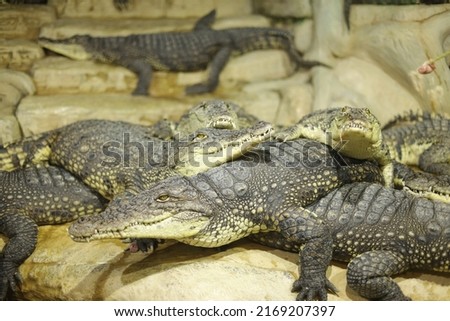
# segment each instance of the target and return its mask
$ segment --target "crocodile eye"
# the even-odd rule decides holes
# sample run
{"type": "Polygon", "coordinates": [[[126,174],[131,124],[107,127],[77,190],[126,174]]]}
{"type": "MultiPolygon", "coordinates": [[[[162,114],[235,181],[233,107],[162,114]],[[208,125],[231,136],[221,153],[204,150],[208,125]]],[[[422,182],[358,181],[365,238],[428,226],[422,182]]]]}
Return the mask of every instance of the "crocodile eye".
{"type": "Polygon", "coordinates": [[[156,198],[157,203],[158,202],[167,202],[170,198],[170,196],[166,194],[163,194],[159,196],[156,198]]]}
{"type": "Polygon", "coordinates": [[[203,133],[198,133],[195,137],[195,139],[202,140],[207,138],[207,135],[203,133]]]}

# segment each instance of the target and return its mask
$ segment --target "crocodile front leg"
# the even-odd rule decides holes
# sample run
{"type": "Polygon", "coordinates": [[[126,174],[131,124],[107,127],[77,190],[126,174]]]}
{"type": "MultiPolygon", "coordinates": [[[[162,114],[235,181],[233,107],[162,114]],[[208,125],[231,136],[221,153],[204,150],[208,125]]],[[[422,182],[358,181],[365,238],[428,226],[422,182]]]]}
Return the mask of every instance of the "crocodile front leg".
{"type": "Polygon", "coordinates": [[[299,254],[300,261],[299,268],[299,279],[294,282],[292,292],[298,292],[297,300],[315,300],[313,299],[327,300],[327,291],[337,292],[336,288],[326,277],[326,271],[332,259],[332,246],[333,242],[331,233],[328,226],[318,219],[315,214],[305,209],[299,209],[295,210],[291,209],[284,212],[282,215],[284,219],[280,221],[279,226],[282,235],[286,238],[288,242],[294,242],[304,245],[299,254]]]}
{"type": "Polygon", "coordinates": [[[348,286],[357,292],[363,297],[374,300],[410,300],[410,298],[404,295],[398,285],[392,280],[390,276],[404,272],[408,269],[408,265],[404,257],[400,254],[389,251],[370,251],[362,254],[351,260],[348,266],[347,275],[347,280],[348,286]]]}
{"type": "Polygon", "coordinates": [[[138,81],[136,87],[131,95],[148,95],[148,93],[152,76],[152,72],[153,70],[151,64],[144,60],[140,59],[132,59],[128,60],[120,60],[116,62],[121,65],[135,73],[138,77],[138,81]]]}
{"type": "Polygon", "coordinates": [[[0,255],[0,300],[4,300],[10,288],[17,296],[20,291],[21,278],[18,269],[21,264],[31,255],[35,248],[37,240],[38,228],[36,224],[31,218],[15,213],[10,210],[0,211],[0,233],[4,234],[9,239],[2,251],[0,255]]]}
{"type": "Polygon", "coordinates": [[[203,83],[197,84],[187,87],[185,92],[189,95],[196,94],[200,94],[210,92],[214,90],[217,86],[219,81],[220,72],[221,72],[228,61],[232,51],[230,47],[222,47],[217,53],[212,60],[210,67],[210,73],[207,81],[203,83]]]}

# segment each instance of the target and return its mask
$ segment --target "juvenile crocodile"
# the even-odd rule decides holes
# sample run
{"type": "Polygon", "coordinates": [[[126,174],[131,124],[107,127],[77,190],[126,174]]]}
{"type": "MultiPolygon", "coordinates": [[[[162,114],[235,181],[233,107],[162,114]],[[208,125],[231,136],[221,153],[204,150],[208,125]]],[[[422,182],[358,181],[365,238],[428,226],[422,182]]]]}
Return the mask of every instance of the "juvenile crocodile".
{"type": "Polygon", "coordinates": [[[242,108],[236,104],[230,101],[216,100],[208,100],[202,102],[190,109],[186,113],[182,115],[178,123],[163,120],[157,123],[153,127],[153,136],[163,139],[173,139],[176,137],[183,137],[199,129],[207,127],[222,129],[239,129],[252,126],[259,121],[256,117],[248,113],[242,108]]]}
{"type": "MultiPolygon", "coordinates": [[[[348,286],[365,298],[379,300],[410,300],[390,277],[411,270],[450,272],[450,204],[414,196],[405,191],[386,188],[380,185],[362,182],[345,185],[331,192],[307,208],[317,216],[314,225],[305,227],[303,223],[292,227],[293,232],[311,229],[317,225],[325,227],[323,235],[317,235],[317,239],[328,239],[332,235],[332,257],[336,260],[348,262],[347,280],[348,286]]],[[[267,245],[291,251],[298,251],[300,244],[275,233],[255,235],[254,239],[267,245]]],[[[294,286],[294,290],[305,292],[300,298],[312,299],[317,294],[306,289],[310,285],[300,279],[294,286]]],[[[319,256],[326,252],[330,256],[330,244],[329,243],[310,253],[311,257],[304,257],[310,262],[320,262],[319,256]]],[[[314,276],[318,284],[323,284],[324,274],[314,276]]]]}
{"type": "Polygon", "coordinates": [[[0,254],[0,300],[5,298],[10,291],[18,296],[21,280],[18,268],[31,254],[34,250],[37,243],[38,225],[57,224],[65,223],[84,215],[98,213],[105,207],[106,201],[98,194],[91,190],[71,174],[61,168],[49,166],[34,166],[10,172],[0,172],[0,233],[9,239],[0,254]]]}
{"type": "Polygon", "coordinates": [[[215,19],[215,9],[200,19],[193,30],[188,32],[172,32],[149,34],[138,34],[126,36],[106,37],[95,37],[88,35],[76,35],[66,39],[51,39],[40,36],[39,43],[43,47],[71,58],[80,60],[93,59],[102,62],[120,65],[137,74],[138,82],[133,95],[147,95],[153,70],[170,71],[194,71],[206,69],[209,64],[210,70],[208,78],[205,82],[189,86],[186,90],[186,94],[198,94],[212,91],[217,87],[219,80],[219,75],[232,54],[241,54],[251,51],[265,49],[281,49],[286,51],[296,68],[303,67],[309,68],[320,64],[319,62],[304,61],[295,48],[292,35],[286,31],[274,28],[234,28],[219,30],[208,28],[215,19]]]}
{"type": "Polygon", "coordinates": [[[343,155],[358,159],[374,159],[381,167],[386,186],[392,186],[394,165],[388,149],[383,142],[380,123],[376,117],[372,114],[368,108],[358,108],[346,106],[315,111],[302,117],[295,125],[275,133],[274,137],[279,140],[284,141],[296,139],[300,137],[312,139],[328,145],[339,151],[343,155]]]}
{"type": "Polygon", "coordinates": [[[395,121],[389,123],[382,131],[383,139],[389,150],[391,157],[402,164],[418,166],[422,170],[429,173],[450,175],[450,119],[442,115],[419,112],[416,117],[412,113],[408,116],[395,118],[395,121]]]}
{"type": "MultiPolygon", "coordinates": [[[[309,263],[303,258],[311,256],[317,249],[324,254],[324,247],[313,245],[317,236],[323,233],[321,226],[291,236],[295,224],[301,224],[306,227],[315,224],[316,217],[304,207],[336,188],[352,181],[382,181],[378,167],[372,162],[343,158],[329,146],[310,140],[300,139],[295,141],[283,142],[265,142],[239,159],[190,177],[182,176],[171,177],[132,197],[121,200],[98,215],[79,219],[70,226],[69,233],[75,241],[89,241],[105,238],[148,238],[175,239],[181,242],[202,247],[218,247],[255,233],[261,232],[278,231],[287,237],[304,241],[311,241],[302,253],[301,269],[306,278],[305,282],[316,282],[315,274],[325,272],[328,257],[324,259],[323,267],[317,270],[320,262],[309,263]]],[[[320,284],[311,283],[311,289],[326,287],[335,288],[328,282],[322,279],[320,284]]]]}

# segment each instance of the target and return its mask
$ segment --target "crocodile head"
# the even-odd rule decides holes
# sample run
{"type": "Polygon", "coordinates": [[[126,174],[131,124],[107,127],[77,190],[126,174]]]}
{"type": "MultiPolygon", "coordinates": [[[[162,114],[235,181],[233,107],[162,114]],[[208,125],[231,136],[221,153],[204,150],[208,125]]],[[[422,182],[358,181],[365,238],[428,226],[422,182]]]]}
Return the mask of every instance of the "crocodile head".
{"type": "Polygon", "coordinates": [[[333,141],[333,146],[339,146],[339,150],[342,154],[359,159],[367,159],[369,151],[378,151],[382,143],[381,125],[375,116],[370,111],[368,108],[357,108],[345,106],[341,110],[331,121],[329,130],[333,141]]]}
{"type": "Polygon", "coordinates": [[[238,130],[234,130],[210,128],[204,128],[196,131],[188,136],[174,142],[175,148],[175,162],[177,171],[184,175],[193,175],[237,158],[244,153],[268,138],[272,132],[273,128],[269,123],[262,121],[251,127],[238,130]]]}
{"type": "Polygon", "coordinates": [[[408,175],[404,177],[397,175],[394,180],[394,185],[398,188],[404,189],[415,195],[426,198],[443,202],[448,203],[450,202],[450,177],[446,175],[437,175],[429,173],[423,172],[416,172],[412,175],[408,175]]]}
{"type": "Polygon", "coordinates": [[[90,36],[84,35],[76,35],[69,38],[63,39],[53,39],[42,37],[38,38],[38,44],[47,49],[65,56],[75,60],[88,60],[92,58],[92,54],[89,53],[85,48],[90,36]]]}
{"type": "Polygon", "coordinates": [[[208,100],[210,101],[205,101],[190,109],[188,113],[182,116],[179,122],[177,130],[178,130],[180,136],[184,136],[201,128],[209,127],[221,129],[239,129],[238,116],[232,103],[220,100],[208,100]]]}
{"type": "Polygon", "coordinates": [[[183,240],[193,237],[205,228],[210,222],[214,212],[212,206],[200,196],[200,191],[192,186],[186,177],[179,176],[171,177],[136,195],[114,200],[106,210],[98,215],[86,216],[74,222],[69,229],[69,233],[73,240],[80,242],[86,242],[94,240],[109,238],[146,238],[183,240]]]}

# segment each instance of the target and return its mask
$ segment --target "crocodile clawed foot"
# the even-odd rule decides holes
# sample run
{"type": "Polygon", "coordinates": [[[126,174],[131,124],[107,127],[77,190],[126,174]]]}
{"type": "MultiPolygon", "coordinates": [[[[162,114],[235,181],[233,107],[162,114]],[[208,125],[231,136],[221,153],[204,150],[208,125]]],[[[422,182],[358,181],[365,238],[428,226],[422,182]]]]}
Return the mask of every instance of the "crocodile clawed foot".
{"type": "Polygon", "coordinates": [[[308,280],[304,280],[300,279],[294,282],[292,292],[298,292],[296,299],[298,301],[311,301],[317,299],[323,301],[327,301],[327,293],[328,291],[335,294],[337,293],[337,289],[330,281],[325,278],[322,280],[314,279],[308,280]]]}
{"type": "Polygon", "coordinates": [[[19,296],[21,292],[20,290],[22,282],[22,278],[18,270],[18,266],[11,262],[0,261],[0,300],[5,300],[7,296],[9,288],[11,289],[15,296],[19,296]]]}
{"type": "Polygon", "coordinates": [[[200,84],[197,84],[186,87],[185,92],[188,95],[193,95],[206,93],[210,92],[214,90],[210,85],[202,83],[198,83],[200,84]]]}
{"type": "Polygon", "coordinates": [[[130,245],[129,246],[126,250],[126,251],[130,251],[131,253],[142,252],[149,253],[153,253],[157,248],[159,244],[164,242],[163,240],[147,238],[139,238],[135,239],[131,239],[130,245]]]}

